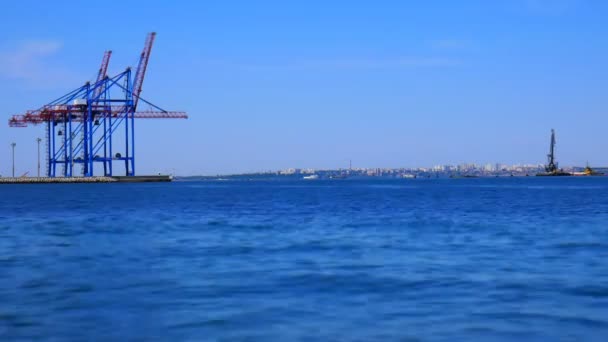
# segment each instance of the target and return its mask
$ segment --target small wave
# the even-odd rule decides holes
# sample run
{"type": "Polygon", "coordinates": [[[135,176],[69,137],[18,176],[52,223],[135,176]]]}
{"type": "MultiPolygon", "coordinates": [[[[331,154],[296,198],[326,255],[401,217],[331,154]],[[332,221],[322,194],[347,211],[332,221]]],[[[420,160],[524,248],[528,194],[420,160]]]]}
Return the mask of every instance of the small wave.
{"type": "Polygon", "coordinates": [[[277,227],[275,225],[269,224],[263,224],[259,223],[261,224],[230,224],[229,227],[232,228],[239,230],[269,230],[274,229],[277,227]]]}
{"type": "Polygon", "coordinates": [[[459,185],[451,185],[448,187],[461,188],[469,188],[492,189],[502,189],[541,190],[604,190],[608,188],[606,186],[590,185],[537,185],[515,184],[501,185],[503,184],[463,184],[459,185]]]}
{"type": "Polygon", "coordinates": [[[228,221],[224,220],[209,220],[207,223],[208,226],[226,226],[228,225],[228,221]]]}
{"type": "Polygon", "coordinates": [[[361,245],[356,244],[338,243],[339,242],[331,243],[326,243],[321,240],[311,240],[302,242],[286,244],[276,247],[261,247],[265,252],[280,253],[292,253],[296,252],[309,253],[323,252],[338,251],[353,251],[361,249],[361,245]]]}
{"type": "Polygon", "coordinates": [[[94,288],[92,285],[86,284],[79,284],[64,290],[68,293],[84,293],[93,292],[94,288]]]}
{"type": "Polygon", "coordinates": [[[606,187],[600,186],[567,186],[563,185],[565,186],[528,186],[524,187],[527,189],[538,190],[593,190],[606,189],[606,187]]]}
{"type": "MultiPolygon", "coordinates": [[[[228,220],[216,219],[212,219],[202,223],[208,227],[212,227],[214,229],[222,228],[221,229],[242,231],[253,230],[270,230],[275,229],[279,226],[270,223],[256,222],[246,223],[248,222],[237,222],[239,221],[235,222],[228,220]]],[[[186,224],[183,226],[187,227],[190,225],[186,224]]]]}
{"type": "Polygon", "coordinates": [[[589,241],[591,242],[566,242],[558,243],[553,246],[554,248],[563,249],[599,249],[608,248],[608,243],[598,242],[593,242],[589,241]]]}
{"type": "Polygon", "coordinates": [[[601,286],[587,285],[585,286],[581,286],[569,288],[564,291],[566,293],[578,296],[590,297],[595,298],[608,298],[608,286],[601,286]]]}
{"type": "Polygon", "coordinates": [[[201,321],[193,321],[174,324],[167,327],[170,329],[193,329],[205,327],[220,327],[225,326],[230,323],[229,320],[219,318],[217,319],[212,319],[201,321]]]}
{"type": "Polygon", "coordinates": [[[563,323],[569,323],[581,325],[588,327],[608,327],[608,321],[602,319],[576,316],[578,317],[544,313],[530,313],[506,311],[507,312],[479,313],[474,315],[481,315],[487,318],[493,318],[503,320],[522,320],[530,323],[534,320],[553,321],[563,323]]]}
{"type": "Polygon", "coordinates": [[[50,280],[46,279],[33,279],[23,283],[21,286],[22,289],[29,289],[27,290],[36,289],[49,287],[53,285],[54,285],[50,280]]]}
{"type": "Polygon", "coordinates": [[[389,184],[368,184],[368,185],[361,186],[365,188],[380,189],[417,189],[421,187],[419,186],[409,185],[389,184]]]}
{"type": "Polygon", "coordinates": [[[429,288],[439,285],[436,281],[428,279],[412,280],[403,279],[392,277],[386,277],[372,276],[367,272],[355,272],[348,274],[327,273],[305,272],[281,278],[280,283],[284,286],[295,289],[304,289],[309,292],[311,288],[326,293],[337,292],[341,294],[347,293],[354,294],[367,294],[372,290],[377,293],[400,293],[406,290],[412,290],[429,288]]]}

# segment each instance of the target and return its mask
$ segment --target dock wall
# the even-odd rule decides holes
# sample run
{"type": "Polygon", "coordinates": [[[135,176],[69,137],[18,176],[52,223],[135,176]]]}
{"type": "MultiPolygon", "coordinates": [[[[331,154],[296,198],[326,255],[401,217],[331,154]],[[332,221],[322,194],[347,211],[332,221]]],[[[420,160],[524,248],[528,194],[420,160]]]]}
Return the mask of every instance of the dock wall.
{"type": "Polygon", "coordinates": [[[66,183],[123,183],[146,182],[172,182],[172,176],[157,175],[159,176],[126,176],[106,177],[102,176],[90,177],[14,177],[16,178],[8,177],[0,177],[0,184],[43,184],[66,183]]]}

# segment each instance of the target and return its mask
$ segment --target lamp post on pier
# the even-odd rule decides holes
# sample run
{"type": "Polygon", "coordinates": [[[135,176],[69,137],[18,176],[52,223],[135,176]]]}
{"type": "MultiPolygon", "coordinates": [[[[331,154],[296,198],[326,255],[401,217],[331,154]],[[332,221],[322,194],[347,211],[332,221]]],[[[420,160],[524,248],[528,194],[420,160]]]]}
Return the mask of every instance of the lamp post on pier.
{"type": "Polygon", "coordinates": [[[40,177],[40,143],[42,140],[41,138],[37,138],[36,141],[37,141],[38,153],[37,173],[37,177],[40,177]]]}
{"type": "Polygon", "coordinates": [[[12,151],[12,176],[14,179],[15,175],[15,149],[16,143],[12,142],[14,143],[11,143],[12,151]]]}

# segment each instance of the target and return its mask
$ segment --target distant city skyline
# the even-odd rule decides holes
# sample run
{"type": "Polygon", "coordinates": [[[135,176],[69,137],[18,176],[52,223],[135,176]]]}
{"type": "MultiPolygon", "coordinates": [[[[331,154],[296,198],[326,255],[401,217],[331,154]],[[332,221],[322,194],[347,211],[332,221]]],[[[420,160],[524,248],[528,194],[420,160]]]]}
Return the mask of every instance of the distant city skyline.
{"type": "Polygon", "coordinates": [[[545,164],[551,128],[557,131],[557,160],[562,165],[608,166],[608,143],[603,139],[608,122],[608,47],[607,2],[590,0],[520,0],[506,1],[464,0],[355,2],[314,0],[300,3],[279,1],[186,2],[173,4],[137,0],[127,3],[111,0],[102,3],[44,2],[26,1],[4,5],[0,18],[0,89],[3,99],[0,112],[0,175],[11,175],[11,142],[15,142],[15,174],[37,174],[37,138],[45,138],[42,127],[8,128],[8,117],[36,108],[94,78],[104,51],[110,48],[114,52],[108,73],[113,75],[136,63],[146,32],[158,32],[142,94],[162,107],[189,112],[189,121],[137,122],[138,174],[213,175],[287,169],[294,166],[331,169],[346,168],[351,158],[355,167],[414,167],[425,165],[472,163],[545,164]],[[104,13],[112,6],[130,14],[128,28],[109,24],[101,31],[85,13],[104,13]]]}
{"type": "MultiPolygon", "coordinates": [[[[483,173],[487,174],[504,173],[524,174],[543,171],[547,164],[519,164],[489,163],[483,164],[465,163],[454,165],[450,164],[444,165],[388,168],[390,167],[366,167],[338,168],[334,169],[330,168],[302,168],[294,167],[278,170],[262,170],[251,172],[228,174],[206,175],[209,176],[221,176],[259,174],[272,174],[288,176],[291,175],[305,175],[321,173],[353,173],[370,175],[385,174],[400,174],[405,175],[413,173],[460,173],[464,174],[471,173],[483,173]]],[[[598,169],[608,169],[608,166],[586,165],[559,165],[559,168],[570,171],[577,170],[581,170],[588,166],[598,169]]]]}

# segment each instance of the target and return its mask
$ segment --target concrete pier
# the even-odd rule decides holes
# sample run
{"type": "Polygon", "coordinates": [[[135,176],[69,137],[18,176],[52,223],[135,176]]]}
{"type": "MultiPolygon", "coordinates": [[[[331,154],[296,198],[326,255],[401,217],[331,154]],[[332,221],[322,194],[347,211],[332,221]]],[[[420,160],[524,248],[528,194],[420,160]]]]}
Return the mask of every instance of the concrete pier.
{"type": "Polygon", "coordinates": [[[122,183],[145,182],[172,182],[172,176],[162,175],[158,175],[156,176],[120,176],[106,177],[102,176],[90,177],[20,177],[11,178],[13,177],[0,177],[0,184],[42,184],[65,183],[122,183]]]}

